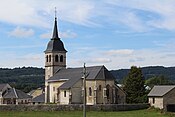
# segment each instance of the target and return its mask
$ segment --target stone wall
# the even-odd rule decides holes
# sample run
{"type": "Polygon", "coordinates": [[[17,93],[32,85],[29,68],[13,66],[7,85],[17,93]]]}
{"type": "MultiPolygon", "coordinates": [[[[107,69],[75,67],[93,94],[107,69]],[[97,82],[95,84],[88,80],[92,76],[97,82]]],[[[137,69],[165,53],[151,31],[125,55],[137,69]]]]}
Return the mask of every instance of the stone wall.
{"type": "MultiPolygon", "coordinates": [[[[50,104],[52,105],[0,105],[0,111],[74,111],[74,110],[78,111],[82,111],[83,107],[83,105],[76,104],[68,105],[54,105],[50,104]]],[[[147,104],[123,104],[125,105],[121,104],[122,105],[118,104],[117,105],[115,104],[110,105],[112,104],[108,105],[88,105],[87,107],[87,111],[125,111],[134,110],[145,109],[149,107],[151,105],[147,104]]]]}

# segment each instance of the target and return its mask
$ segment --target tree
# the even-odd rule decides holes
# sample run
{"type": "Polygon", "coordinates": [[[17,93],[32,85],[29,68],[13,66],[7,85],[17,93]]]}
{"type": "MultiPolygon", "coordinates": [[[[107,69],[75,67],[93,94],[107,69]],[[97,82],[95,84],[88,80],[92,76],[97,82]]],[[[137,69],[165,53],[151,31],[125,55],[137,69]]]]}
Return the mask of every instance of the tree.
{"type": "Polygon", "coordinates": [[[144,78],[142,73],[141,68],[137,68],[136,66],[132,66],[129,72],[129,73],[126,78],[124,84],[124,89],[127,95],[126,100],[127,103],[141,103],[146,102],[147,99],[146,96],[144,84],[144,78]]]}
{"type": "Polygon", "coordinates": [[[172,82],[167,78],[163,75],[159,75],[161,76],[155,76],[151,78],[150,78],[147,80],[146,80],[145,84],[150,87],[152,88],[154,85],[170,85],[174,83],[172,82]]]}

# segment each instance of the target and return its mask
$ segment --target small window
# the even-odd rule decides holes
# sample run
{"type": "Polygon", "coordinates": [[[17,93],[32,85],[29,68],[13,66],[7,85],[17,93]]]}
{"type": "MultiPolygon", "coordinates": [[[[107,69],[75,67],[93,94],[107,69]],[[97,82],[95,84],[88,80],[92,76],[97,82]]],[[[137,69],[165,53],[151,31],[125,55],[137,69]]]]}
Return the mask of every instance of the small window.
{"type": "Polygon", "coordinates": [[[51,62],[51,55],[49,55],[49,62],[51,62]]]}
{"type": "Polygon", "coordinates": [[[151,98],[153,99],[153,105],[155,102],[155,98],[151,98]]]}
{"type": "Polygon", "coordinates": [[[89,96],[92,96],[92,90],[90,86],[89,89],[89,96]]]}
{"type": "Polygon", "coordinates": [[[63,55],[61,55],[60,58],[60,62],[63,62],[63,55]]]}
{"type": "Polygon", "coordinates": [[[53,91],[55,91],[55,87],[53,87],[53,91]]]}
{"type": "Polygon", "coordinates": [[[55,58],[55,62],[58,62],[58,55],[56,55],[55,58]]]}
{"type": "Polygon", "coordinates": [[[107,99],[109,99],[110,91],[110,86],[109,83],[106,87],[106,93],[107,99]]]}
{"type": "Polygon", "coordinates": [[[46,62],[48,62],[48,54],[46,57],[46,62]]]}
{"type": "Polygon", "coordinates": [[[64,91],[64,97],[66,97],[66,91],[64,91]]]}
{"type": "Polygon", "coordinates": [[[101,85],[99,85],[99,91],[101,91],[101,85]]]}

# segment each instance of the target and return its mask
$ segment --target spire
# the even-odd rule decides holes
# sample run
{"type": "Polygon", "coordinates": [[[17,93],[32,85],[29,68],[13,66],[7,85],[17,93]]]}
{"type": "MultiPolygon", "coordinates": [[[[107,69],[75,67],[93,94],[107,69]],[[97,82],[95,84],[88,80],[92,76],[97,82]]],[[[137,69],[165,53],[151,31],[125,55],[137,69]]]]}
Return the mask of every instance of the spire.
{"type": "Polygon", "coordinates": [[[57,11],[56,10],[56,6],[55,9],[55,20],[53,33],[52,39],[56,40],[54,39],[60,39],[58,35],[57,23],[57,19],[56,15],[57,11]]]}

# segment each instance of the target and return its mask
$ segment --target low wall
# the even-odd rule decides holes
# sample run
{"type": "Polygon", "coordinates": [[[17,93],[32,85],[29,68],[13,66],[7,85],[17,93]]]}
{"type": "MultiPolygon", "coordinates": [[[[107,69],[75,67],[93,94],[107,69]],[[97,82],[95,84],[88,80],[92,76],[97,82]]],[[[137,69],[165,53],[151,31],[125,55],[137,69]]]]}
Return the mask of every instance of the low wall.
{"type": "MultiPolygon", "coordinates": [[[[73,111],[75,110],[79,111],[83,110],[83,105],[75,104],[71,104],[73,105],[0,105],[0,111],[73,111]]],[[[151,105],[147,104],[111,104],[113,105],[109,104],[111,105],[87,105],[87,111],[125,111],[134,110],[145,109],[149,107],[151,105]]]]}

